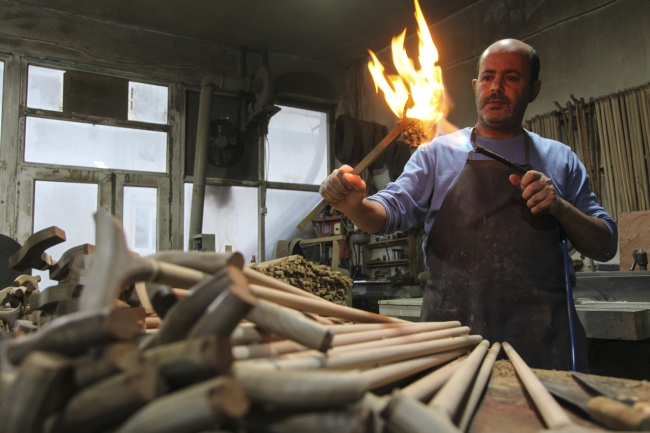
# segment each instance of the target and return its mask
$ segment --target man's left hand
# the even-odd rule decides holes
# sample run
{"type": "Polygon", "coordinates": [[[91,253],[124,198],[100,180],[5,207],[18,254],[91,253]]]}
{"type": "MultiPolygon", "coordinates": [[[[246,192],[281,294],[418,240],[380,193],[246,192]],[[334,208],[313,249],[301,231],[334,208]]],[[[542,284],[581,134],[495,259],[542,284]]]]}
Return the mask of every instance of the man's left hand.
{"type": "Polygon", "coordinates": [[[547,213],[554,214],[562,205],[562,200],[557,193],[551,179],[547,177],[542,173],[531,170],[524,175],[523,178],[517,175],[510,175],[509,179],[512,184],[518,187],[523,191],[522,196],[527,202],[527,205],[531,210],[534,215],[546,214],[547,213]]]}

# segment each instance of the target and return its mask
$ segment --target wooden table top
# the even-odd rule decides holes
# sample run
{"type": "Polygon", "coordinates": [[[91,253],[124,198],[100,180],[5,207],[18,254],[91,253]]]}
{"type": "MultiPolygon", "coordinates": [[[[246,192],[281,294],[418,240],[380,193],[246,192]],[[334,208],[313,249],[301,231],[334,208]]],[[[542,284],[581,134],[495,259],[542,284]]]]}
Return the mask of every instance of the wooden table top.
{"type": "MultiPolygon", "coordinates": [[[[490,381],[484,396],[468,430],[473,433],[519,433],[538,432],[546,428],[532,401],[525,392],[523,385],[519,380],[510,362],[506,360],[499,360],[496,364],[490,381]]],[[[623,389],[643,400],[650,400],[650,384],[646,381],[640,381],[599,376],[592,376],[601,382],[616,388],[623,389]]],[[[578,386],[569,372],[563,371],[533,369],[534,373],[539,377],[570,386],[578,386]]],[[[571,410],[569,406],[563,406],[574,422],[579,425],[605,431],[603,427],[585,419],[571,410]]]]}

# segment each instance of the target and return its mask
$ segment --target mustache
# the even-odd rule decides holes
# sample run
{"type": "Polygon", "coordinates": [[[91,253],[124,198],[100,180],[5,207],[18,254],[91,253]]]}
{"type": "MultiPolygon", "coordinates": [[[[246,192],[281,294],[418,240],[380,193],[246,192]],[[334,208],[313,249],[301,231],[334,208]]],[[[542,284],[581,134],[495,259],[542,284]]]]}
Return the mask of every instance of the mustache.
{"type": "Polygon", "coordinates": [[[502,94],[498,93],[494,93],[486,97],[482,102],[481,107],[485,106],[485,105],[494,100],[498,100],[508,104],[511,102],[509,98],[502,94]]]}

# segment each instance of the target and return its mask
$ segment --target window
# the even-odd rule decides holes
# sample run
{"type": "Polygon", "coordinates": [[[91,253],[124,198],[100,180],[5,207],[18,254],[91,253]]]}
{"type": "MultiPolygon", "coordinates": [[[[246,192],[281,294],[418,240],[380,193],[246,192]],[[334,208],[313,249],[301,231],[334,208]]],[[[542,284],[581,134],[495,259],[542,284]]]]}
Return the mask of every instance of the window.
{"type": "MultiPolygon", "coordinates": [[[[25,145],[25,162],[97,168],[104,168],[163,173],[167,171],[167,132],[147,129],[138,129],[136,123],[128,127],[105,125],[61,119],[44,118],[32,115],[26,118],[25,145]]],[[[166,87],[128,81],[124,79],[74,71],[63,71],[30,65],[28,76],[27,107],[72,114],[77,117],[96,116],[119,120],[144,122],[167,124],[168,91],[166,87]]]]}
{"type": "Polygon", "coordinates": [[[166,151],[167,143],[167,136],[165,132],[134,129],[32,117],[28,117],[26,121],[25,142],[25,161],[46,164],[115,169],[164,173],[167,169],[166,151]]]}
{"type": "MultiPolygon", "coordinates": [[[[37,181],[34,184],[34,210],[33,233],[52,226],[56,226],[64,230],[66,234],[66,241],[46,250],[57,261],[65,251],[72,247],[86,243],[95,244],[95,226],[93,216],[97,210],[98,200],[98,184],[63,182],[37,181]]],[[[49,279],[49,272],[34,270],[34,275],[40,275],[42,279],[38,286],[43,289],[58,283],[49,279]]]]}
{"type": "Polygon", "coordinates": [[[142,256],[154,254],[156,252],[157,240],[157,188],[130,187],[124,186],[123,224],[128,248],[142,256]]]}
{"type": "MultiPolygon", "coordinates": [[[[220,252],[225,252],[227,244],[231,246],[233,252],[241,252],[248,263],[253,256],[257,256],[258,244],[258,193],[256,188],[233,186],[222,186],[206,185],[202,233],[209,234],[215,234],[215,251],[220,252]]],[[[185,188],[184,215],[184,236],[186,249],[188,243],[190,215],[192,196],[192,184],[186,183],[185,188]]]]}
{"type": "Polygon", "coordinates": [[[168,100],[168,90],[166,87],[134,82],[129,82],[129,105],[128,120],[161,124],[168,124],[167,116],[168,100]]]}
{"type": "Polygon", "coordinates": [[[37,109],[61,112],[63,111],[63,89],[64,71],[30,65],[28,71],[27,103],[27,107],[37,109]]]}
{"type": "MultiPolygon", "coordinates": [[[[16,212],[15,238],[23,240],[36,230],[55,225],[65,230],[68,241],[47,251],[56,259],[65,250],[84,243],[95,243],[93,214],[99,209],[113,213],[122,220],[128,248],[142,255],[154,254],[158,248],[169,249],[172,241],[171,206],[180,207],[180,197],[171,193],[172,176],[169,170],[181,162],[168,160],[172,124],[169,103],[170,87],[133,81],[123,77],[30,64],[20,82],[26,82],[27,99],[19,111],[20,121],[24,126],[24,153],[16,161],[19,180],[16,184],[18,209],[33,207],[33,212],[16,212]],[[86,198],[92,203],[92,208],[87,207],[86,198]],[[63,213],[48,209],[58,207],[63,213]]],[[[175,146],[181,146],[177,139],[175,146]]]]}
{"type": "Polygon", "coordinates": [[[266,218],[265,232],[266,236],[266,245],[265,247],[267,259],[271,259],[271,254],[276,243],[280,240],[292,240],[299,237],[306,239],[317,237],[314,229],[312,225],[308,225],[302,232],[298,232],[295,227],[322,199],[319,192],[268,189],[267,192],[267,206],[268,212],[266,218]]]}
{"type": "Polygon", "coordinates": [[[327,161],[328,157],[327,148],[328,139],[327,128],[327,113],[283,106],[280,111],[272,117],[269,124],[267,161],[268,171],[266,180],[273,182],[280,182],[319,185],[327,175],[327,161]]]}

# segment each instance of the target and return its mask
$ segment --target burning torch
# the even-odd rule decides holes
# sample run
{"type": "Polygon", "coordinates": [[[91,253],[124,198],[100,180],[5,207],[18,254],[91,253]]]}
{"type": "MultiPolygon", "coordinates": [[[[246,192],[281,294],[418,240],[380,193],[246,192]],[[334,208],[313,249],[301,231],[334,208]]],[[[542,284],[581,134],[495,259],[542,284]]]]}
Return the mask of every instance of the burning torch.
{"type": "MultiPolygon", "coordinates": [[[[398,75],[385,75],[383,66],[373,52],[369,50],[372,59],[368,64],[369,70],[373,78],[377,92],[381,89],[390,108],[400,120],[393,130],[362,159],[353,169],[352,174],[358,175],[386,150],[393,141],[403,134],[408,145],[414,147],[432,139],[436,132],[438,123],[444,116],[444,91],[440,67],[435,64],[438,60],[438,53],[417,0],[415,0],[415,14],[418,26],[420,69],[416,69],[413,61],[408,56],[404,47],[406,29],[398,36],[393,38],[391,46],[393,61],[398,75]]],[[[296,227],[300,232],[329,204],[323,199],[296,227]]]]}

